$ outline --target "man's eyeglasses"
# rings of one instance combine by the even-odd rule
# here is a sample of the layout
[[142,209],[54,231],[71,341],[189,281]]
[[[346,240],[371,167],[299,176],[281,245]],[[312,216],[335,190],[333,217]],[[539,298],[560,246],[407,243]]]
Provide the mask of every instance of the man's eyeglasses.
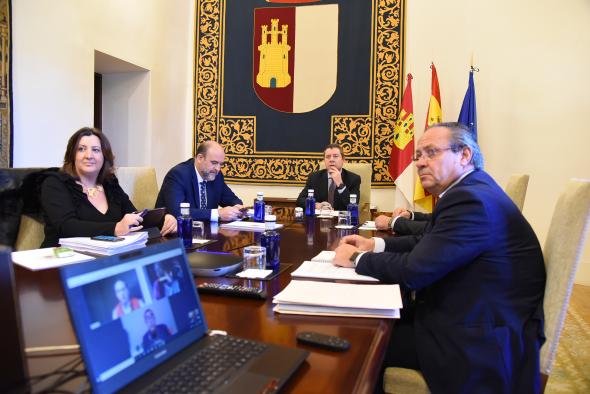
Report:
[[450,150],[454,150],[456,148],[451,146],[452,147],[444,148],[437,148],[435,147],[427,148],[423,150],[417,150],[412,158],[413,161],[416,162],[423,158],[427,160],[431,160],[441,152]]

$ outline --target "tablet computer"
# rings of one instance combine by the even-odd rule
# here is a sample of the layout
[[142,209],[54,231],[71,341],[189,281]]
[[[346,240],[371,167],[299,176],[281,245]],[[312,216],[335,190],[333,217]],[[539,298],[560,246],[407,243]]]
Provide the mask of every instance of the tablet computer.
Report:
[[142,225],[144,229],[155,227],[161,229],[163,225],[164,221],[164,217],[166,214],[166,208],[157,208],[148,210],[143,217]]

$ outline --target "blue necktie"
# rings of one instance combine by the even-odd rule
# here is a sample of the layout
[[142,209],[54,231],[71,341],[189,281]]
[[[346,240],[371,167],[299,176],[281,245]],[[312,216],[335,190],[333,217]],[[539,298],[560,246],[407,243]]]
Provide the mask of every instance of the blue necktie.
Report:
[[201,209],[205,209],[207,207],[206,196],[206,182],[204,181],[200,183],[200,207]]

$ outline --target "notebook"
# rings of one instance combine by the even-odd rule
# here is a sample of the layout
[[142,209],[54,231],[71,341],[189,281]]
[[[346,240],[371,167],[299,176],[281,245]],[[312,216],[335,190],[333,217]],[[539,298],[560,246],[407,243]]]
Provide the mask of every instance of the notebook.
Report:
[[[168,391],[177,392],[179,386],[193,390],[206,383],[213,384],[206,389],[215,393],[253,393],[278,391],[309,354],[305,350],[246,340],[227,336],[209,336],[207,323],[199,300],[181,241],[177,239],[130,252],[61,268],[61,277],[72,323],[77,336],[92,391],[96,393]],[[222,368],[215,372],[204,372],[202,368],[214,366],[213,358],[218,355],[235,353],[246,361],[238,368]],[[170,380],[177,385],[176,389],[160,387]],[[188,373],[191,382],[176,381]],[[242,350],[231,350],[236,343]],[[229,346],[229,350],[219,350]],[[202,372],[203,376],[194,376]]]

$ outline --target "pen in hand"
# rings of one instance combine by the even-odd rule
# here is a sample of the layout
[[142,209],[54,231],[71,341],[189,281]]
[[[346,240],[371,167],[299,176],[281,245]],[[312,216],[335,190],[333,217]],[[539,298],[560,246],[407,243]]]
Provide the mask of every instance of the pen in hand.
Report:
[[[143,218],[147,213],[150,210],[146,208],[144,209],[143,210],[139,212],[135,212],[136,214],[140,214],[138,215]],[[129,228],[135,227],[133,225],[129,225]]]

